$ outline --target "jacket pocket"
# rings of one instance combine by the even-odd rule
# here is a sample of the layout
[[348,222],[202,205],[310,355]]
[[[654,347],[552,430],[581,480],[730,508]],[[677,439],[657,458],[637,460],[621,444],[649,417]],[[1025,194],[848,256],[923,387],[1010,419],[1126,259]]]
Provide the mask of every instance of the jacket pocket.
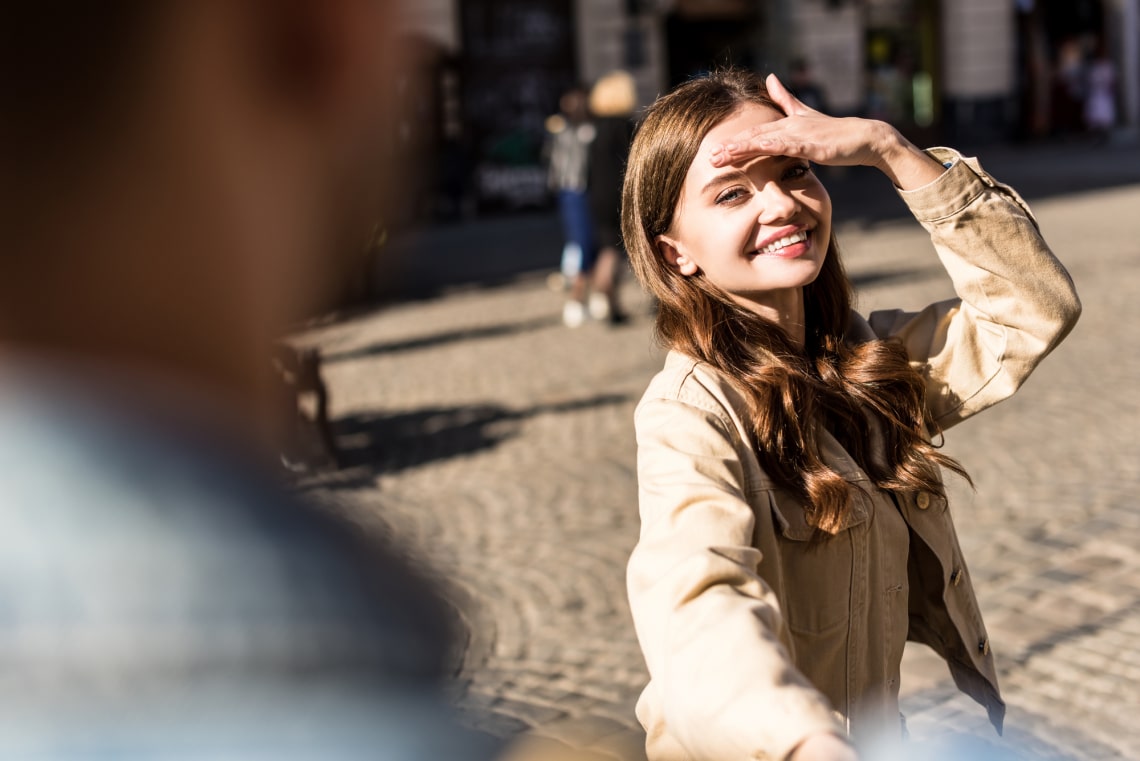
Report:
[[786,491],[775,489],[768,492],[769,504],[777,534],[776,539],[778,554],[779,576],[782,582],[781,599],[789,629],[801,633],[823,633],[846,624],[850,617],[854,585],[861,576],[855,572],[856,543],[866,541],[861,527],[869,518],[870,505],[866,495],[857,488],[853,488],[851,511],[837,534],[813,541],[817,531],[808,521],[802,502]]

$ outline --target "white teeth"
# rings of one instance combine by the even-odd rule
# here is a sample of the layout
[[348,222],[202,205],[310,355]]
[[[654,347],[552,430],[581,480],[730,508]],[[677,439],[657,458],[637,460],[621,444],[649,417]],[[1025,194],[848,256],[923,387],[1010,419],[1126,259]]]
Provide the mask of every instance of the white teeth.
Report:
[[800,231],[780,239],[760,249],[759,252],[763,254],[772,253],[781,249],[789,245],[807,240],[808,236],[807,231]]

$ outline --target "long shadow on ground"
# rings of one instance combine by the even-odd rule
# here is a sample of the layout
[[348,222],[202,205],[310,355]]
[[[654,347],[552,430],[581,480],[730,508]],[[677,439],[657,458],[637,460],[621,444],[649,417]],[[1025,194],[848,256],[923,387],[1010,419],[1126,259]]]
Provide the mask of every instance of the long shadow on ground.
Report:
[[429,335],[388,342],[383,342],[341,352],[330,352],[322,354],[322,361],[327,362],[347,361],[379,355],[433,348],[448,344],[471,340],[502,337],[552,327],[560,324],[558,317],[553,315],[518,322],[489,325],[451,330]]
[[430,463],[487,450],[516,435],[522,422],[537,415],[567,413],[583,409],[623,404],[632,398],[623,394],[600,394],[583,398],[540,404],[522,409],[510,409],[499,405],[439,406],[387,413],[381,412],[350,415],[333,422],[334,437],[340,453],[340,470],[334,473],[315,474],[297,485],[302,490],[311,488],[332,489],[357,488],[373,482],[376,475],[383,473],[396,473]]

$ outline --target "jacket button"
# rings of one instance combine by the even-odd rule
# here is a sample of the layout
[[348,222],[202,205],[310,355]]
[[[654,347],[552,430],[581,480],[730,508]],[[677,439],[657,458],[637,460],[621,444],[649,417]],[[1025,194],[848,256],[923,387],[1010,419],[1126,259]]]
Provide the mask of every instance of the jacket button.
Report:
[[979,643],[978,647],[980,652],[984,655],[989,655],[990,651],[990,644],[988,638],[983,638]]
[[953,586],[958,586],[961,582],[963,575],[963,571],[959,568],[955,568],[952,572],[950,576],[950,581]]
[[916,504],[919,509],[925,510],[929,508],[931,500],[929,492],[921,492],[917,495]]

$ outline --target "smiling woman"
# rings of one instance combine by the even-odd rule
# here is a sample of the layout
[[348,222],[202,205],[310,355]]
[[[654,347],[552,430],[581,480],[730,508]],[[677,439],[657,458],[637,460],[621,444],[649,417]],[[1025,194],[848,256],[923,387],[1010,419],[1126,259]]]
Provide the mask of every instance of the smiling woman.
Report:
[[[1012,394],[1040,360],[1069,332],[1081,310],[1069,276],[1051,254],[1020,196],[950,149],[919,150],[882,121],[831,118],[803,106],[776,80],[731,70],[688,82],[651,106],[631,148],[623,192],[623,236],[638,278],[659,300],[657,334],[671,353],[635,412],[642,531],[629,565],[628,584],[634,620],[652,678],[638,705],[651,761],[739,758],[854,759],[854,746],[899,735],[898,684],[903,647],[908,638],[928,644],[946,659],[958,685],[985,706],[999,730],[1004,713],[989,645],[946,504],[941,469],[965,473],[932,445],[930,437]],[[857,315],[831,226],[831,202],[809,163],[872,165],[882,170],[927,230],[958,294],[913,314],[897,310]]]
[[778,121],[784,115],[774,108],[747,102],[705,134],[685,181],[671,230],[655,237],[670,264],[687,277],[701,271],[744,307],[785,325],[803,327],[801,288],[815,280],[824,261],[831,230],[831,207],[830,198],[804,158],[760,155],[723,168],[712,165],[713,148],[728,141],[735,135],[754,126]]

